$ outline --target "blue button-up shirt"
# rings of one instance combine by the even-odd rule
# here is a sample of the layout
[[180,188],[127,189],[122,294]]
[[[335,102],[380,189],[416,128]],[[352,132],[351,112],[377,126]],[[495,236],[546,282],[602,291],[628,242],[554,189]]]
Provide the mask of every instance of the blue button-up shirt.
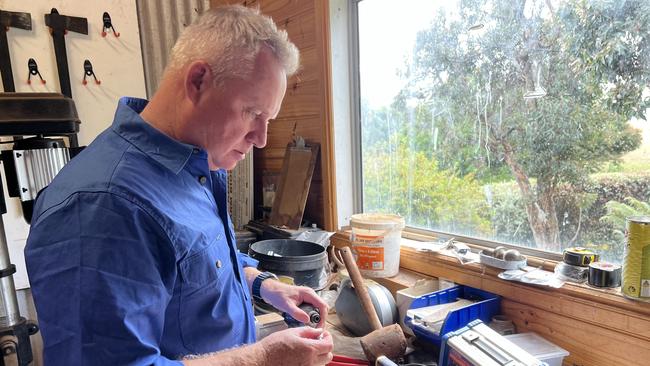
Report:
[[113,124],[80,154],[68,163],[48,187],[38,197],[25,252],[26,261],[44,344],[45,365],[179,365],[178,358],[190,354],[200,354],[255,342],[255,328],[250,295],[243,270],[243,266],[257,266],[256,260],[237,252],[226,204],[226,171],[209,171],[206,151],[175,141],[143,121],[139,115],[148,101],[132,98],[121,98]]

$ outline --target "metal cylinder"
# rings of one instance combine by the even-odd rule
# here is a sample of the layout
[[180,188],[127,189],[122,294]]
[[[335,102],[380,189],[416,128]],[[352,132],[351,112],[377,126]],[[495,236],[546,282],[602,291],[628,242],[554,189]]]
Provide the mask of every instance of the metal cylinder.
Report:
[[[13,278],[14,277],[10,274],[0,278],[0,327],[9,327],[17,324],[20,320],[19,308],[18,306]],[[4,270],[8,270],[11,266],[4,226],[4,222],[0,216],[0,271]]]
[[627,218],[626,229],[626,235],[627,241],[625,247],[622,278],[622,291],[625,296],[632,299],[650,301],[650,216],[634,216]]

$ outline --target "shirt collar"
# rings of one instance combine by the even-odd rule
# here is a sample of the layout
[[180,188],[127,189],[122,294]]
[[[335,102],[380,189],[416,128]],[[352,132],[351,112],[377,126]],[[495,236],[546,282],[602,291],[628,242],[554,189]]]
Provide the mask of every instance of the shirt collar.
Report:
[[148,101],[140,98],[122,97],[119,101],[112,127],[115,132],[133,144],[139,150],[176,174],[181,171],[192,155],[193,151],[197,150],[201,156],[207,156],[206,152],[191,145],[183,143],[173,139],[160,131],[142,119],[139,115],[148,103]]

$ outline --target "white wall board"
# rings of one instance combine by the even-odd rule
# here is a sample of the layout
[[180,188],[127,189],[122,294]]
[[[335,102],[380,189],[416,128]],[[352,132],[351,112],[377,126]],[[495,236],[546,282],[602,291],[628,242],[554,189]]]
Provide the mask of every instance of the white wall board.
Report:
[[[16,91],[21,92],[60,92],[54,49],[51,37],[43,16],[50,13],[51,8],[57,8],[60,14],[87,18],[89,35],[85,35],[69,32],[65,37],[73,99],[82,123],[78,137],[80,145],[87,145],[102,131],[111,124],[119,97],[127,95],[144,98],[146,93],[139,32],[135,0],[115,0],[111,1],[89,0],[0,0],[0,9],[7,11],[26,12],[31,13],[32,31],[11,28],[7,34]],[[22,218],[19,201],[15,198],[7,199],[8,213],[3,216],[12,264],[16,264],[18,272],[14,276],[17,289],[29,287],[24,264],[23,251],[28,232],[28,226]],[[27,85],[28,68],[27,63],[30,57],[35,59],[41,74],[46,81],[44,85],[37,79]],[[85,60],[89,60],[102,84],[96,85],[92,79],[86,85],[82,84]],[[102,16],[105,11],[109,13],[119,37],[109,32],[105,38],[101,36],[103,24]]]

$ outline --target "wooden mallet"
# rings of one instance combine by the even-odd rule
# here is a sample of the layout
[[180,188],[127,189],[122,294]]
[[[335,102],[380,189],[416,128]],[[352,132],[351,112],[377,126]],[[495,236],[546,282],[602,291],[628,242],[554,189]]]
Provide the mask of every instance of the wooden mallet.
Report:
[[373,330],[373,331],[360,339],[361,346],[368,360],[374,362],[379,356],[385,356],[390,359],[395,359],[403,356],[407,346],[406,340],[402,330],[399,324],[394,324],[383,327],[373,305],[367,289],[363,283],[363,279],[349,247],[340,248],[341,255],[363,309]]

